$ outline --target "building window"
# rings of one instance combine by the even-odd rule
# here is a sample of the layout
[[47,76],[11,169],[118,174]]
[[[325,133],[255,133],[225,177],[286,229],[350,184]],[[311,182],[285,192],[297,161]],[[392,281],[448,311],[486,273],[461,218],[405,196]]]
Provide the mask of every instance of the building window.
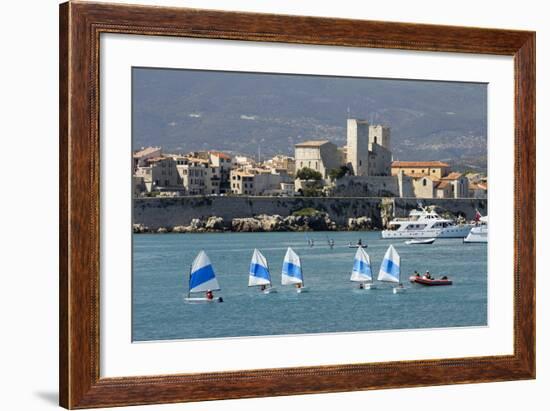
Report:
[[425,179],[423,179],[423,186],[426,186],[427,184],[427,180]]
[[377,138],[375,135],[374,139],[374,143],[377,144]]
[[359,166],[362,166],[362,160],[359,160]]

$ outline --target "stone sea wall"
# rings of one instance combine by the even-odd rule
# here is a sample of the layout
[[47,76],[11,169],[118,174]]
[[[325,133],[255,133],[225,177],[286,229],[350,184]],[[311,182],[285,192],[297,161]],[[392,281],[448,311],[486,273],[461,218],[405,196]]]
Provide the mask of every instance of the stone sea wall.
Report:
[[134,224],[141,224],[152,229],[164,227],[189,226],[193,220],[207,221],[212,216],[220,217],[227,225],[234,219],[245,218],[262,215],[287,217],[300,210],[311,208],[328,215],[331,221],[339,226],[347,225],[349,218],[366,217],[370,218],[374,227],[381,226],[380,214],[381,198],[305,198],[301,197],[291,198],[261,197],[180,197],[178,198],[146,198],[134,199]]
[[[339,229],[381,229],[392,217],[404,217],[419,204],[417,198],[361,197],[295,198],[257,197],[198,197],[160,198],[144,198],[134,199],[133,219],[135,232],[167,231],[186,232],[219,231],[227,230],[238,231],[289,231]],[[424,205],[436,205],[442,211],[464,216],[468,219],[474,218],[476,208],[485,216],[487,204],[486,200],[478,199],[431,199],[422,201]],[[297,212],[305,209],[317,210],[317,214],[308,216],[292,216]]]

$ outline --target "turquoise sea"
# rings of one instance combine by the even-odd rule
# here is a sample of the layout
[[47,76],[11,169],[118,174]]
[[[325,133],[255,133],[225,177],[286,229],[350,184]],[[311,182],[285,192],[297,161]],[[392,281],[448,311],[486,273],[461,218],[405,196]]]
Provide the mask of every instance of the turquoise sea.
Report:
[[[430,245],[406,245],[403,241],[381,240],[379,232],[335,232],[289,233],[279,233],[134,234],[133,238],[132,331],[134,341],[274,335],[473,326],[487,325],[487,244],[463,244],[461,239],[441,239]],[[392,243],[401,256],[402,278],[407,288],[406,293],[394,295],[386,284],[375,290],[357,290],[349,280],[356,250],[348,248],[348,242],[356,242],[359,237],[367,243],[373,271],[377,275],[382,258],[388,246]],[[223,296],[224,302],[219,304],[185,304],[190,263],[200,250],[205,250],[210,258],[222,289],[215,294]],[[248,268],[254,247],[260,249],[268,260],[273,281],[279,293],[264,295],[255,288],[248,288]],[[301,256],[307,293],[298,294],[290,287],[280,286],[282,260],[289,245]],[[447,275],[454,281],[453,286],[427,287],[409,284],[408,277],[414,270],[429,271],[436,276]],[[328,238],[334,239],[335,247],[331,250],[326,242]],[[315,240],[314,247],[308,247],[307,238]]]

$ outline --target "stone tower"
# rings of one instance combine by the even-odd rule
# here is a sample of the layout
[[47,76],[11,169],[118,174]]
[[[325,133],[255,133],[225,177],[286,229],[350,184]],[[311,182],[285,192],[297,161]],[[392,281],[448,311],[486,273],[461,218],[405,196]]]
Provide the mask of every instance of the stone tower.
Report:
[[369,143],[375,143],[380,145],[388,150],[392,151],[391,150],[390,128],[385,126],[379,125],[371,125],[369,128]]
[[352,167],[354,175],[359,176],[368,175],[369,131],[369,125],[366,120],[354,119],[347,119],[347,161]]

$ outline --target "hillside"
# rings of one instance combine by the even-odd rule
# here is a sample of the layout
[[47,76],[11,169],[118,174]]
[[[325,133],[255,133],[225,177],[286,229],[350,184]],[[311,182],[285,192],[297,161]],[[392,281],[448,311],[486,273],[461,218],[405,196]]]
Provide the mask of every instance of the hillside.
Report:
[[345,142],[345,125],[348,115],[391,126],[394,158],[402,160],[445,159],[459,162],[463,159],[485,157],[486,147],[486,85],[481,84],[304,76],[153,69],[138,69],[133,70],[133,148],[151,145],[161,145],[168,151],[185,151],[207,149],[217,149],[240,153],[256,154],[260,148],[262,157],[279,153],[293,153],[293,144],[306,139],[328,139],[342,146]]

